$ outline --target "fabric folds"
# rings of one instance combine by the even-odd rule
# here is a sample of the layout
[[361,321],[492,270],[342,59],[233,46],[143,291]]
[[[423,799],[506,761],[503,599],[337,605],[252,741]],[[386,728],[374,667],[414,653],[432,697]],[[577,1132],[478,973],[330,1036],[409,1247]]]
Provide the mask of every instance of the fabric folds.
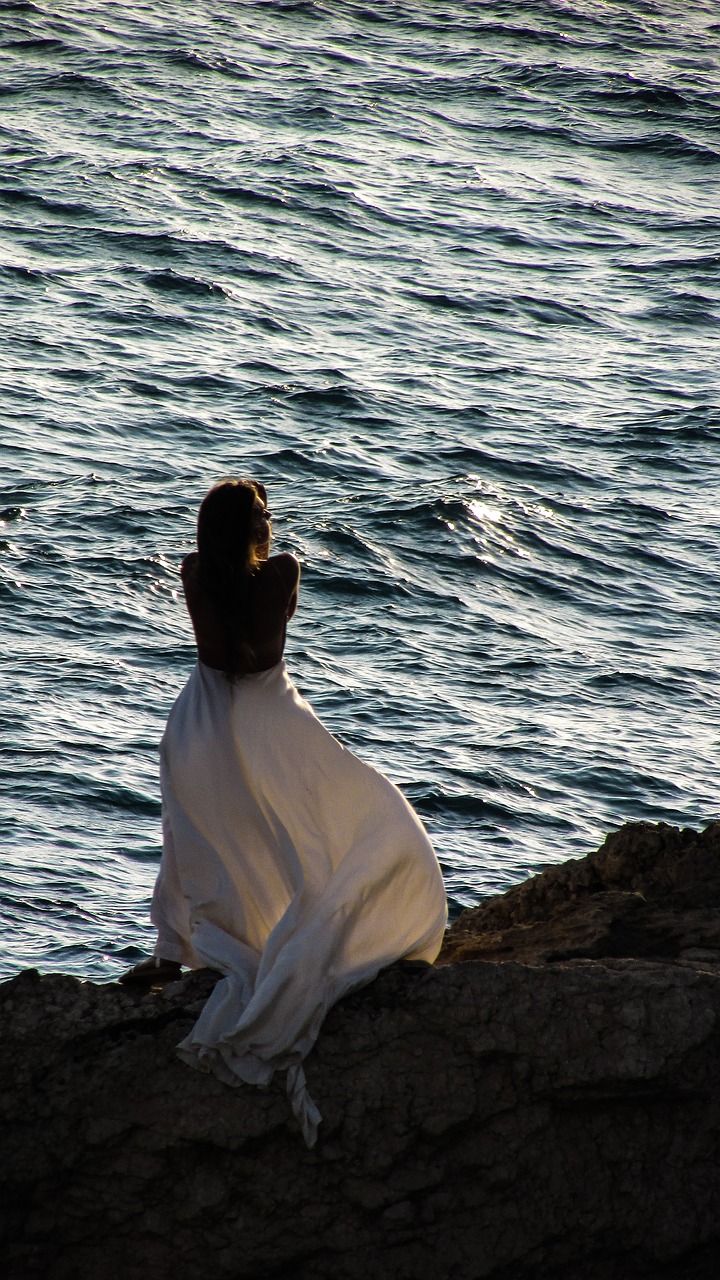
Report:
[[195,1026],[178,1050],[184,1061],[229,1083],[268,1084],[276,1070],[286,1070],[288,1095],[308,1146],[314,1145],[321,1116],[309,1095],[302,1063],[315,1042],[327,1010],[348,991],[371,980],[381,969],[399,958],[435,960],[446,923],[446,900],[437,858],[418,818],[397,787],[346,749],[326,730],[294,686],[284,663],[231,684],[221,672],[198,663],[171,711],[161,748],[164,848],[151,911],[158,930],[157,954],[192,967],[210,966],[222,973]]

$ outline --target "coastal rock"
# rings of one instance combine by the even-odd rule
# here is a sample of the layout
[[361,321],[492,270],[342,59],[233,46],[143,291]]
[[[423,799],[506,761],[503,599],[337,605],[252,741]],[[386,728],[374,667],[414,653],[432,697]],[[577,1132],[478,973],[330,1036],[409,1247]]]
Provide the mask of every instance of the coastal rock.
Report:
[[441,966],[396,965],[332,1009],[307,1066],[308,1084],[325,1118],[317,1148],[307,1151],[292,1120],[280,1079],[264,1092],[245,1086],[232,1089],[187,1068],[174,1055],[216,979],[204,971],[144,995],[28,970],[0,987],[3,1036],[0,1046],[0,1273],[9,1280],[265,1280],[366,1280],[641,1280],[714,1280],[720,1251],[720,974],[715,943],[720,900],[720,823],[701,834],[645,825],[626,827],[588,859],[558,867],[463,916],[450,931]]
[[701,833],[664,824],[632,823],[609,835],[600,849],[584,858],[559,864],[464,913],[448,932],[439,963],[484,959],[545,963],[571,959],[613,957],[667,959],[702,959],[710,963],[720,962],[720,822],[712,823]]

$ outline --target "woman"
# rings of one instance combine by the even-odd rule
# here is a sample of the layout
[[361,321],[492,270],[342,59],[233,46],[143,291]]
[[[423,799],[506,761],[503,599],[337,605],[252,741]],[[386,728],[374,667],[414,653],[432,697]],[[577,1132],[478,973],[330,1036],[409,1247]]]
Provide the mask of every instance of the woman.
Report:
[[320,1115],[308,1095],[301,1063],[314,1044],[327,1009],[350,989],[369,981],[384,967],[400,958],[435,960],[446,923],[446,903],[439,866],[424,829],[401,793],[385,778],[346,750],[327,732],[290,681],[283,659],[287,623],[296,610],[300,575],[298,560],[289,553],[269,556],[271,528],[265,487],[255,481],[228,479],[213,487],[200,505],[196,551],[182,562],[182,582],[197,642],[198,663],[170,713],[161,749],[164,848],[151,910],[158,933],[156,956],[131,970],[124,981],[152,982],[179,974],[180,966],[208,966],[223,973],[190,1035],[178,1047],[183,1059],[229,1083],[268,1083],[276,1069],[288,1070],[288,1093],[308,1145],[314,1144]]

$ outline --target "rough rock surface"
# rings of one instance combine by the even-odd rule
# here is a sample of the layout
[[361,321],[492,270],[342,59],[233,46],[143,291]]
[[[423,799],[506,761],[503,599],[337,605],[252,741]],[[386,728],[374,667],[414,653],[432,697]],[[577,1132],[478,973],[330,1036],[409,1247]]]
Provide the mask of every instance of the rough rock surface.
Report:
[[513,960],[536,963],[582,958],[625,957],[720,962],[720,822],[713,823],[702,833],[661,824],[633,823],[608,836],[603,846],[583,859],[563,863],[464,913],[449,932],[440,959],[441,964],[472,959]]
[[644,825],[625,828],[589,859],[559,867],[462,917],[451,932],[440,967],[395,966],[332,1010],[307,1067],[310,1088],[325,1116],[318,1147],[308,1152],[293,1125],[281,1081],[264,1093],[244,1086],[234,1090],[191,1070],[174,1057],[174,1046],[188,1030],[214,979],[202,972],[143,996],[30,970],[0,987],[3,1036],[0,1042],[0,1273],[9,1280],[260,1280],[361,1280],[634,1280],[715,1280],[720,1249],[720,824],[703,835]]

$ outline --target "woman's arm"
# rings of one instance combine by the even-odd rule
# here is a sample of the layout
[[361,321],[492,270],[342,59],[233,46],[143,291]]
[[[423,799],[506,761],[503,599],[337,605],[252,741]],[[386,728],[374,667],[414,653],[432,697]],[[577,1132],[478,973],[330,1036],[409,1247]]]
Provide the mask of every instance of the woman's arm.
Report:
[[181,563],[180,574],[187,608],[192,618],[193,606],[197,600],[199,588],[198,572],[199,566],[199,554],[196,550],[184,557]]
[[289,620],[294,614],[297,608],[301,571],[299,561],[292,553],[281,553],[272,557],[270,563],[277,573],[276,581],[282,590],[282,601],[285,617]]

